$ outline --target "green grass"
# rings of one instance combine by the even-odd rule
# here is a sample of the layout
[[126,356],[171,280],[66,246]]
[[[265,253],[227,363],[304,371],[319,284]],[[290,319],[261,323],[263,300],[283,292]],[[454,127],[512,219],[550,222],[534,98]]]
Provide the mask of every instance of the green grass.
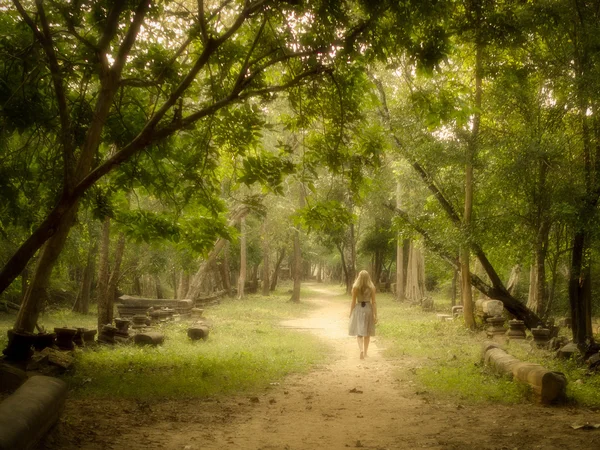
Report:
[[297,333],[279,328],[277,324],[280,320],[305,314],[309,311],[310,306],[306,304],[292,304],[287,301],[287,295],[272,296],[265,298],[254,294],[241,301],[225,299],[220,305],[205,310],[205,316],[213,322],[208,341],[192,342],[187,337],[188,322],[174,322],[166,324],[161,329],[165,334],[165,344],[156,348],[141,348],[130,346],[100,347],[96,350],[78,352],[75,373],[66,377],[76,396],[91,397],[114,397],[144,399],[202,397],[251,391],[265,387],[279,380],[288,373],[304,371],[326,359],[326,352],[316,337],[304,333],[299,340]]
[[568,382],[567,389],[567,397],[573,402],[583,406],[592,407],[600,407],[600,375],[596,374],[592,374],[587,371],[586,366],[581,364],[576,358],[568,360],[555,358],[552,353],[541,349],[528,348],[518,345],[508,346],[507,351],[515,357],[521,360],[537,363],[549,370],[563,373],[566,377]]
[[[251,295],[242,300],[224,299],[221,304],[205,309],[205,317],[213,323],[208,341],[193,342],[186,336],[190,321],[165,323],[160,329],[165,335],[164,345],[154,348],[138,347],[131,345],[99,346],[94,349],[76,350],[75,370],[63,376],[76,397],[156,399],[200,397],[254,391],[279,380],[288,373],[309,370],[313,365],[326,361],[328,350],[317,337],[279,328],[278,322],[284,319],[306,315],[313,307],[307,303],[291,304],[287,292],[266,297]],[[96,319],[94,315],[84,316],[62,311],[55,311],[40,318],[40,323],[48,329],[65,325],[95,327]],[[3,316],[0,326],[3,335],[13,324],[14,316]]]
[[[440,397],[471,403],[496,402],[511,404],[522,402],[526,400],[526,391],[522,386],[494,374],[481,364],[481,344],[475,333],[470,332],[463,326],[462,321],[442,322],[437,318],[435,312],[423,312],[420,307],[395,302],[389,294],[379,294],[378,299],[379,316],[378,335],[383,339],[387,357],[395,357],[406,355],[415,358],[417,367],[409,372],[415,382],[428,392]],[[450,311],[450,305],[441,305],[437,301],[436,310]]]

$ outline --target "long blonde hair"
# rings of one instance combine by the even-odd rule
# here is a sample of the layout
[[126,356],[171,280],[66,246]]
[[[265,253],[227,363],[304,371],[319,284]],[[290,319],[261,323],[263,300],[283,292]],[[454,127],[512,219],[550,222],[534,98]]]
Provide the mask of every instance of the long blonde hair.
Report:
[[375,287],[368,272],[366,270],[362,270],[358,275],[353,285],[353,289],[357,289],[358,291],[363,292],[369,287],[374,293]]

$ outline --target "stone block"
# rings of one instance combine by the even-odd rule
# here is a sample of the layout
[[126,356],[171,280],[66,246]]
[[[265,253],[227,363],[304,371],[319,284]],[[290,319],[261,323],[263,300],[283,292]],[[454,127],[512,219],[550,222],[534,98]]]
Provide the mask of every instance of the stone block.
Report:
[[63,409],[67,393],[67,384],[56,378],[41,376],[32,376],[11,395],[0,404],[0,450],[33,449],[51,427],[58,419]]

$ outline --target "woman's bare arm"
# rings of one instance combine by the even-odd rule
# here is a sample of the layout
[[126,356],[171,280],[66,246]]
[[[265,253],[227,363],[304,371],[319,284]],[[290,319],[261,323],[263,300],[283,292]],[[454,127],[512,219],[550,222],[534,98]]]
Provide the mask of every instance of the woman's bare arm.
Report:
[[352,290],[352,299],[350,311],[350,315],[348,316],[351,316],[354,309],[356,305],[356,297],[357,295],[356,290],[354,287]]
[[376,297],[375,290],[372,290],[371,296],[371,300],[374,318],[375,324],[377,321],[377,310]]

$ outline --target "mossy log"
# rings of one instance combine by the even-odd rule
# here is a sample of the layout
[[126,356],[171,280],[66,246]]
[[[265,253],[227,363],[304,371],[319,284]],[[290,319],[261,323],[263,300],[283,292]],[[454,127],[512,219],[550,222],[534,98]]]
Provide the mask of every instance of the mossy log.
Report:
[[507,375],[517,381],[528,384],[532,389],[537,401],[546,404],[550,404],[560,402],[564,400],[566,393],[567,380],[563,373],[550,371],[538,364],[523,362],[508,354],[494,343],[485,342],[483,349],[483,356],[484,362],[500,374]]

